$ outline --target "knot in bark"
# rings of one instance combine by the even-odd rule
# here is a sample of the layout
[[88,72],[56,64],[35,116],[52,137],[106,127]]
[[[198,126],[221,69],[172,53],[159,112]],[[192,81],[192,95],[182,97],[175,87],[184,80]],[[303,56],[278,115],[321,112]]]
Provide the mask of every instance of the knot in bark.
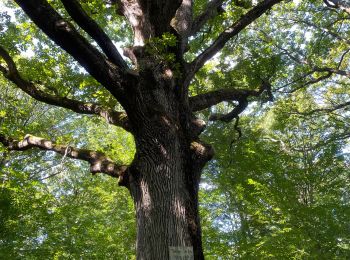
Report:
[[195,141],[192,141],[190,148],[190,149],[192,152],[192,157],[197,160],[202,161],[205,163],[213,158],[215,152],[212,146],[203,142],[199,140]]

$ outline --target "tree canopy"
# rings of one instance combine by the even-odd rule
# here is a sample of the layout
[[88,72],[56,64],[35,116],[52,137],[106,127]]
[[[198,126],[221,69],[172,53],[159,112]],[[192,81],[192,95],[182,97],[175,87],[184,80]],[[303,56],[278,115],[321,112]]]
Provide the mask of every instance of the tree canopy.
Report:
[[[294,1],[218,1],[128,1],[132,3],[148,2],[150,24],[159,23],[151,37],[145,41],[146,27],[137,34],[125,1],[86,0],[82,1],[3,1],[0,14],[0,172],[0,259],[23,259],[136,259],[136,236],[135,205],[127,190],[119,188],[115,177],[119,178],[119,185],[128,186],[127,166],[132,164],[140,146],[136,126],[137,116],[130,116],[134,104],[124,96],[134,96],[125,86],[141,75],[143,80],[147,78],[151,55],[153,69],[163,71],[162,85],[166,86],[172,77],[181,79],[181,84],[174,83],[174,99],[185,100],[183,106],[194,114],[200,129],[191,128],[196,135],[215,148],[215,156],[206,165],[200,182],[199,199],[204,255],[210,259],[348,259],[350,255],[349,219],[350,215],[349,99],[350,69],[350,5],[345,1],[318,0]],[[158,103],[164,103],[164,96],[153,98],[142,88],[145,100],[155,105],[149,113],[158,117]],[[191,26],[182,22],[187,20],[186,3],[191,3]],[[208,147],[196,137],[189,141],[204,150]],[[60,22],[61,17],[66,23],[56,24],[62,31],[52,29],[50,24]],[[33,7],[38,2],[45,12]],[[179,51],[183,57],[183,63],[179,62]]]

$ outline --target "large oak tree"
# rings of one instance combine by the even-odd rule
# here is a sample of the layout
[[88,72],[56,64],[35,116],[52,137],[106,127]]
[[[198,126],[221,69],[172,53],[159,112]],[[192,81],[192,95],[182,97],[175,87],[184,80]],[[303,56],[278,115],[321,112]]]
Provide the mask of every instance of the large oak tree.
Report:
[[[114,26],[125,29],[125,20],[132,29],[129,35],[125,34],[125,43],[132,37],[132,44],[124,48],[124,58],[120,53],[106,31],[93,17],[98,17],[100,10],[87,11],[84,7],[86,1],[68,0],[55,1],[37,0],[16,0],[16,2],[34,24],[57,45],[72,57],[104,88],[103,95],[117,102],[99,102],[87,93],[81,101],[76,96],[49,88],[49,83],[25,76],[11,54],[15,52],[9,44],[0,47],[1,64],[0,69],[5,78],[36,100],[55,106],[62,107],[81,114],[97,115],[105,119],[108,123],[122,128],[133,135],[137,151],[130,166],[116,162],[100,151],[77,148],[28,134],[21,141],[0,132],[0,142],[10,150],[22,151],[34,148],[55,152],[64,156],[89,162],[91,173],[103,173],[119,179],[119,184],[129,190],[135,204],[137,224],[137,259],[168,259],[171,247],[193,247],[194,259],[203,259],[202,238],[198,208],[198,189],[203,168],[213,157],[214,151],[211,145],[199,139],[207,124],[195,114],[224,102],[235,102],[229,113],[211,113],[209,121],[237,122],[233,128],[241,134],[238,125],[239,116],[247,107],[250,101],[262,95],[269,100],[273,101],[271,75],[263,75],[267,72],[262,69],[259,83],[247,88],[234,86],[219,88],[194,95],[190,94],[190,85],[206,63],[223,50],[238,35],[263,15],[268,15],[275,6],[285,5],[282,0],[270,0],[258,1],[254,5],[249,1],[224,1],[220,0],[202,1],[180,0],[176,1],[164,0],[149,1],[145,0],[124,0],[98,3],[113,8],[114,12],[108,15],[124,17]],[[314,66],[301,77],[306,80],[309,76],[317,75],[299,86],[305,87],[334,75],[349,76],[340,66],[349,51],[345,51],[336,67],[324,66]],[[318,5],[348,13],[350,8],[338,1],[319,1]],[[291,60],[307,65],[307,61],[301,60],[282,46],[276,44],[276,48]],[[209,40],[192,49],[202,35],[210,35]],[[336,110],[347,106],[350,102],[345,102],[327,109]],[[211,23],[216,19],[221,22],[220,26]],[[269,36],[262,39],[269,44]],[[334,32],[333,38],[342,37]],[[101,16],[99,21],[110,18]],[[211,32],[212,26],[217,31]],[[309,23],[310,27],[318,25]]]

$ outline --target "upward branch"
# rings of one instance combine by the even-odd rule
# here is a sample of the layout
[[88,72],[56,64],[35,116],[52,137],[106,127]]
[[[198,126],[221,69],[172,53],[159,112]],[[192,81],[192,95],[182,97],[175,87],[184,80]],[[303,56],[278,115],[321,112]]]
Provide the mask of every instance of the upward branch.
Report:
[[117,49],[111,40],[107,35],[101,28],[84,10],[81,6],[78,1],[74,0],[61,0],[65,8],[71,17],[76,21],[78,25],[92,37],[98,44],[102,49],[109,59],[113,62],[118,66],[123,69],[127,68],[127,65],[119,53]]
[[16,85],[20,89],[32,97],[37,100],[48,104],[65,108],[81,114],[93,114],[98,115],[104,118],[108,123],[119,126],[123,128],[128,131],[130,131],[130,129],[127,118],[124,112],[118,112],[111,109],[106,108],[99,104],[93,103],[87,103],[67,98],[49,94],[41,90],[33,83],[22,78],[20,74],[17,69],[16,65],[11,57],[7,51],[0,45],[0,55],[6,62],[8,69],[0,65],[0,70],[4,76],[6,78]]
[[216,53],[220,51],[231,38],[235,36],[245,28],[266,12],[270,9],[276,4],[284,0],[265,0],[258,4],[239,19],[235,23],[220,34],[217,39],[192,62],[191,61],[189,72],[187,76],[186,83],[188,84],[198,70],[203,66],[205,62],[212,58]]
[[177,10],[175,16],[172,21],[171,24],[182,37],[186,39],[190,33],[192,25],[193,15],[193,1],[191,0],[182,0],[182,4],[181,5]]
[[98,81],[115,96],[120,99],[122,99],[121,75],[117,67],[107,60],[105,56],[94,47],[82,36],[75,29],[72,24],[62,18],[62,16],[54,10],[50,4],[45,0],[15,0],[35,24],[57,44],[71,55]]
[[193,35],[199,31],[207,21],[214,17],[218,14],[217,9],[223,4],[224,0],[212,0],[212,1],[208,3],[205,9],[201,14],[197,16],[193,22],[191,30],[191,35]]
[[126,166],[118,165],[109,158],[104,154],[100,152],[84,149],[80,149],[69,146],[60,145],[36,136],[26,135],[23,140],[19,141],[0,134],[0,143],[1,143],[10,150],[19,151],[24,151],[35,147],[41,149],[41,150],[52,151],[67,157],[75,159],[83,160],[89,162],[90,168],[91,173],[104,173],[112,177],[122,177],[122,176],[126,170]]

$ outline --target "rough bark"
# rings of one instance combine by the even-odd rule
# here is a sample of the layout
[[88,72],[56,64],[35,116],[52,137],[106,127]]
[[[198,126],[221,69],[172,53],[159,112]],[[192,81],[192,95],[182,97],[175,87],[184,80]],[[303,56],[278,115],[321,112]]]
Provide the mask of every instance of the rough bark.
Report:
[[137,247],[138,259],[169,259],[169,247],[193,247],[195,259],[204,259],[201,240],[201,232],[198,211],[198,190],[201,170],[213,154],[211,147],[199,141],[195,133],[199,134],[200,130],[194,131],[190,129],[202,129],[202,125],[196,125],[193,114],[184,114],[183,101],[178,98],[178,87],[181,83],[181,79],[174,76],[171,68],[165,62],[162,66],[144,51],[137,53],[141,66],[138,84],[132,86],[128,91],[131,109],[126,108],[136,144],[136,153],[135,158],[128,171],[128,181],[126,185],[129,189],[135,203],[137,219]]
[[200,224],[198,212],[198,190],[201,171],[204,165],[213,155],[211,147],[202,143],[193,141],[189,143],[182,130],[177,123],[167,119],[167,115],[159,115],[145,125],[139,125],[140,132],[136,135],[137,153],[129,171],[129,188],[135,203],[137,218],[137,245],[138,259],[169,259],[169,246],[178,247],[188,246],[193,247],[195,259],[203,259]]
[[[151,138],[141,138],[143,148],[139,150],[137,158],[132,166],[132,175],[130,185],[130,190],[135,203],[137,218],[137,245],[138,259],[169,259],[169,246],[178,247],[184,246],[193,247],[194,251],[195,259],[203,259],[200,224],[199,220],[197,200],[194,202],[193,197],[197,198],[198,187],[198,180],[192,180],[196,177],[194,172],[187,168],[190,162],[184,155],[188,152],[188,148],[182,146],[179,137],[173,136],[173,134],[156,137],[153,133]],[[169,138],[177,138],[169,144]],[[196,185],[191,185],[191,181],[195,181]]]

